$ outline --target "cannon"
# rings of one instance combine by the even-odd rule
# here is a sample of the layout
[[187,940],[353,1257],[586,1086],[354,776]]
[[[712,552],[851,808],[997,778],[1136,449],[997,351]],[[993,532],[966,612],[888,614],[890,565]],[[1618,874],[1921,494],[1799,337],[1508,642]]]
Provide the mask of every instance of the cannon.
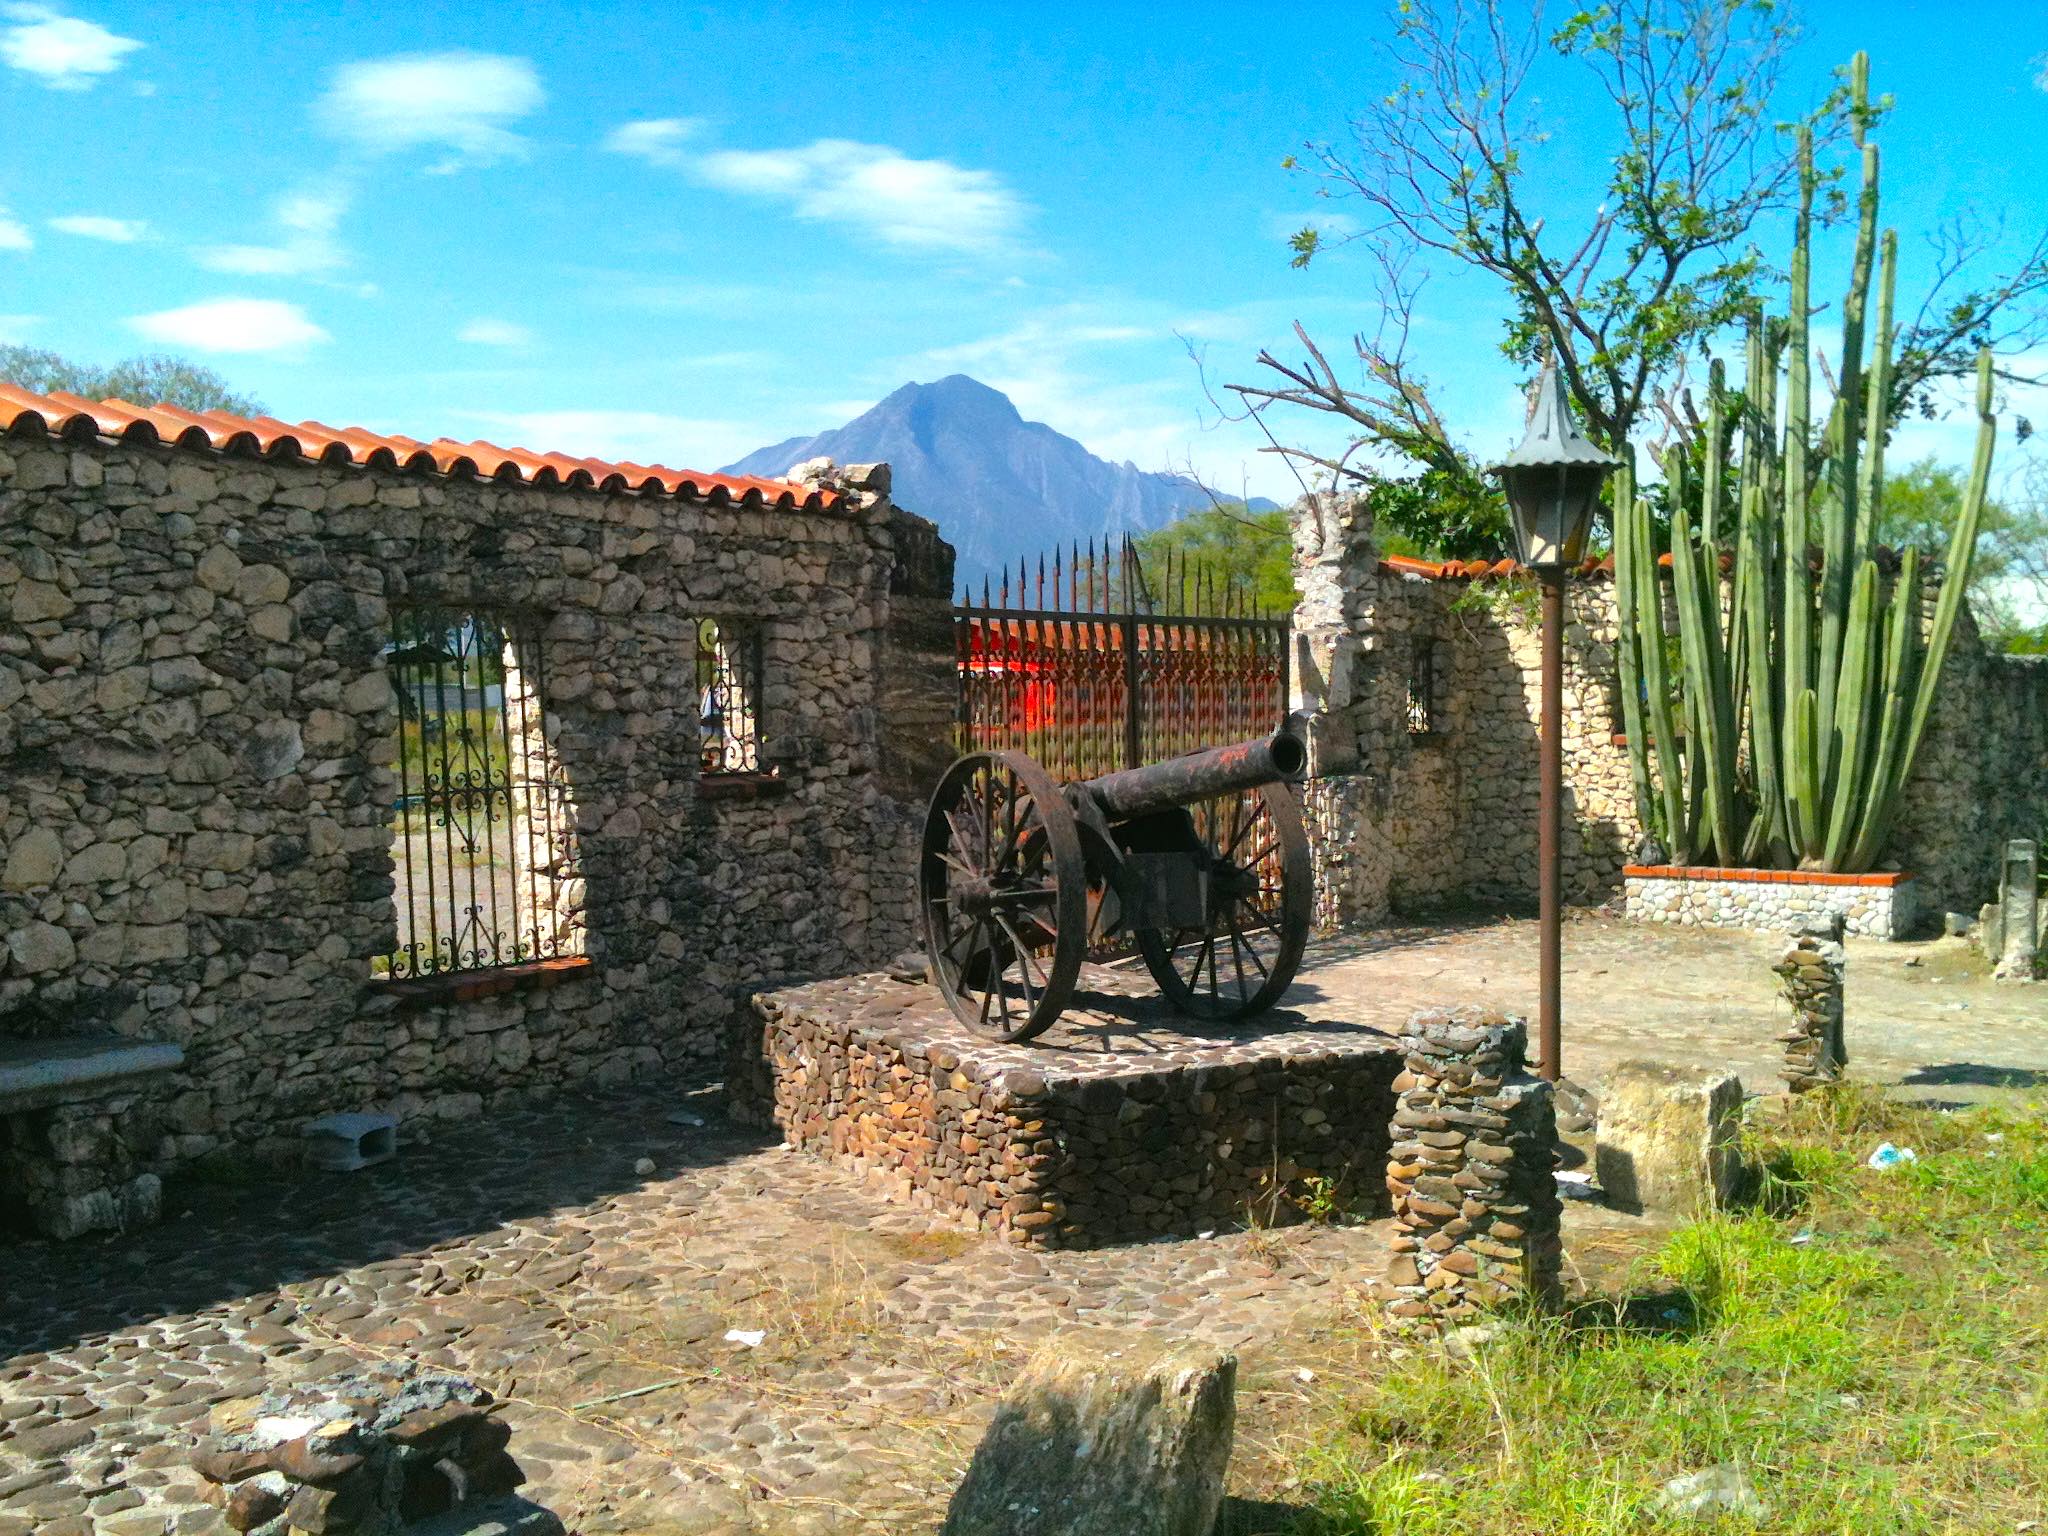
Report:
[[942,777],[927,807],[918,875],[919,919],[932,979],[959,1020],[979,1032],[1007,1041],[1026,1041],[1049,1027],[1066,1008],[1087,954],[1129,939],[1167,1000],[1185,1015],[1216,1023],[1242,1019],[1268,1007],[1285,991],[1301,961],[1312,913],[1310,854],[1299,807],[1287,783],[1301,776],[1308,755],[1300,736],[1285,731],[1063,786],[1020,751],[977,751],[958,758]]

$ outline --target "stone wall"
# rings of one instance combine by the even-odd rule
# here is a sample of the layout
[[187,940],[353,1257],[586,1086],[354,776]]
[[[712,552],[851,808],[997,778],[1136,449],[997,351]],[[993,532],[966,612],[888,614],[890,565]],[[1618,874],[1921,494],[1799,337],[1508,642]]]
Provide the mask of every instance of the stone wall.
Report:
[[[1542,680],[1534,591],[1522,583],[1450,581],[1377,558],[1369,513],[1361,503],[1319,497],[1294,509],[1298,605],[1294,707],[1310,713],[1316,779],[1306,794],[1318,865],[1319,920],[1328,927],[1456,904],[1512,905],[1533,902],[1536,884],[1537,735]],[[1620,890],[1620,871],[1640,843],[1625,748],[1615,740],[1612,670],[1616,628],[1611,583],[1575,580],[1568,589],[1565,652],[1567,820],[1562,874],[1568,902],[1599,903]],[[1432,646],[1437,670],[1429,732],[1409,729],[1409,682],[1419,648]]]
[[[1424,562],[1379,559],[1370,514],[1359,502],[1319,496],[1293,509],[1298,606],[1295,707],[1310,712],[1316,776],[1307,796],[1318,865],[1319,920],[1328,927],[1453,904],[1532,906],[1536,895],[1537,727],[1542,699],[1536,591],[1528,580],[1500,573],[1446,575]],[[2004,838],[2037,835],[2048,814],[2048,663],[1985,653],[1968,616],[1957,630],[1936,712],[1907,791],[1886,863],[1919,875],[1921,910],[1974,909],[1991,893]],[[1598,905],[1622,892],[1622,869],[1644,850],[1620,716],[1615,650],[1618,622],[1613,580],[1599,572],[1571,577],[1566,593],[1563,886],[1567,902]],[[1440,668],[1430,732],[1408,729],[1408,679],[1417,647],[1433,642]]]
[[[884,480],[860,479],[785,507],[253,457],[40,433],[0,439],[0,1036],[107,1033],[181,1045],[186,1059],[154,1101],[164,1161],[292,1136],[307,1116],[377,1106],[410,1118],[467,1114],[567,1084],[710,1066],[741,998],[765,978],[843,973],[900,941],[901,873],[873,855],[902,819],[880,775],[892,581],[907,520],[892,517]],[[372,965],[395,947],[391,818],[398,716],[385,657],[394,606],[422,602],[532,613],[546,664],[547,735],[574,809],[585,956],[523,973],[379,985]],[[692,626],[704,617],[745,617],[764,626],[766,666],[760,713],[769,776],[701,783]],[[926,524],[919,560],[947,563]]]
[[1048,1035],[1024,1045],[978,1037],[954,1018],[933,986],[884,975],[856,976],[763,993],[754,1000],[760,1016],[736,1029],[727,1081],[728,1109],[740,1122],[779,1130],[788,1145],[845,1167],[886,1197],[1036,1247],[1076,1247],[1240,1225],[1300,1220],[1306,1208],[1377,1208],[1400,1055],[1376,1032],[1295,1021],[1189,1035],[1152,995],[1149,983],[1112,969],[1090,968],[1083,989],[1098,1000],[1073,1006]]

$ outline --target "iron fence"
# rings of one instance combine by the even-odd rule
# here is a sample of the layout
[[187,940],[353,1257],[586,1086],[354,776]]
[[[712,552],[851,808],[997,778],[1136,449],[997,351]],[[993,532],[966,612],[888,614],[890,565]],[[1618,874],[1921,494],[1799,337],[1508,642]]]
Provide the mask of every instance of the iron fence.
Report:
[[383,967],[395,979],[481,970],[581,952],[581,911],[565,909],[564,892],[576,869],[574,820],[564,779],[549,747],[542,706],[546,688],[537,620],[507,611],[416,606],[395,611],[386,660],[399,707],[398,788],[392,822],[399,943]]
[[1084,778],[1271,731],[1287,719],[1291,614],[1266,613],[1240,585],[1176,560],[1149,574],[1128,537],[1115,549],[1071,548],[984,586],[978,602],[969,594],[954,609],[959,695],[958,733],[961,750],[1023,749],[1060,779]]

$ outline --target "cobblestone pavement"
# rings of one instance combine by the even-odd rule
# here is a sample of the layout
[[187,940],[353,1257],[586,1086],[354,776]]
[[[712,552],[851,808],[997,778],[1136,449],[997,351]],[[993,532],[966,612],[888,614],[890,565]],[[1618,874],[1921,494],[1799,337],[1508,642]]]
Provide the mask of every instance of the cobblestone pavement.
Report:
[[[533,1480],[524,1491],[586,1532],[905,1531],[933,1526],[1004,1380],[1040,1335],[1061,1326],[1162,1327],[1243,1348],[1249,1381],[1269,1341],[1329,1315],[1378,1266],[1385,1236],[1372,1227],[1302,1227],[1090,1252],[1030,1254],[884,1203],[838,1172],[727,1127],[709,1094],[569,1102],[445,1134],[381,1167],[328,1182],[303,1174],[272,1190],[190,1186],[173,1192],[166,1225],[126,1241],[24,1245],[8,1255],[0,1369],[0,1536],[147,1536],[221,1528],[183,1458],[213,1404],[364,1359],[404,1354],[475,1376],[511,1402],[512,1450]],[[762,1332],[758,1347],[726,1340],[731,1330]],[[703,1128],[669,1123],[672,1112],[703,1119]]]
[[[561,1103],[442,1130],[392,1163],[352,1176],[247,1171],[238,1182],[173,1185],[163,1226],[128,1238],[0,1250],[0,1536],[155,1536],[220,1528],[184,1458],[213,1404],[367,1359],[405,1354],[475,1376],[504,1398],[530,1494],[586,1533],[691,1534],[930,1531],[1002,1385],[1037,1337],[1060,1327],[1162,1327],[1241,1349],[1239,1491],[1262,1496],[1261,1457],[1342,1392],[1345,1329],[1386,1251],[1383,1226],[1305,1226],[1070,1253],[1029,1253],[880,1200],[846,1175],[727,1125],[709,1089]],[[1769,938],[1645,930],[1589,919],[1567,933],[1567,1070],[1588,1083],[1631,1054],[1734,1065],[1752,1088],[1774,1088]],[[2047,989],[1994,987],[1952,942],[1898,947],[1851,942],[1848,1031],[1853,1070],[1940,1099],[2048,1085]],[[1399,1023],[1422,1004],[1474,1000],[1526,1011],[1535,986],[1532,924],[1386,932],[1322,946],[1303,973],[1299,1001],[1365,1025]],[[1643,1224],[1577,1204],[1567,1209],[1567,1255],[1588,1265],[1645,1240]]]
[[[1783,1091],[1776,1037],[1784,1027],[1772,964],[1787,943],[1786,937],[1726,930],[1653,928],[1602,916],[1573,914],[1563,936],[1563,1063],[1566,1076],[1596,1090],[1613,1064],[1634,1057],[1735,1071],[1751,1094]],[[2048,1097],[2048,984],[1994,983],[1987,963],[1960,938],[1898,943],[1852,937],[1846,941],[1845,1028],[1851,1075],[1913,1099],[1953,1103],[2006,1095]],[[1536,924],[1517,919],[1450,927],[1385,929],[1322,943],[1287,1000],[1383,1029],[1404,1020],[1418,1007],[1470,1002],[1535,1017],[1538,957]]]

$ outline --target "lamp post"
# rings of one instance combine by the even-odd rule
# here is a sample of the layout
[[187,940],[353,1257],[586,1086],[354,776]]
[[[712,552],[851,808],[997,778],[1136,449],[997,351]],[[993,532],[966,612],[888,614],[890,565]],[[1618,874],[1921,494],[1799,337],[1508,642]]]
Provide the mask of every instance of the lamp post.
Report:
[[1540,1023],[1539,1073],[1555,1083],[1561,1075],[1561,957],[1562,659],[1563,597],[1566,570],[1582,560],[1602,485],[1618,462],[1585,437],[1573,420],[1554,362],[1548,361],[1534,390],[1525,440],[1489,472],[1498,475],[1510,509],[1520,562],[1537,573],[1541,591],[1542,691],[1539,760]]

